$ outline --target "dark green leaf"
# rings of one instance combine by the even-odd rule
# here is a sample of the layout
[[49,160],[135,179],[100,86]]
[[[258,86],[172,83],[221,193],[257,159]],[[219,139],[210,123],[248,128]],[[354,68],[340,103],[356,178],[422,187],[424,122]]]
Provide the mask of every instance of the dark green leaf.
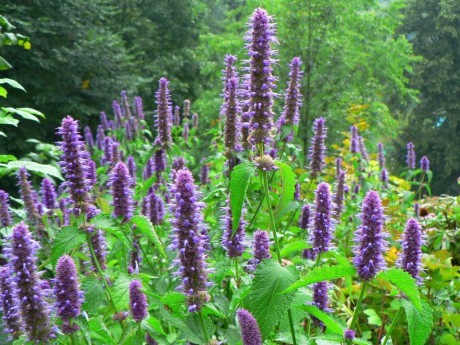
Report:
[[389,282],[396,287],[405,294],[418,310],[421,310],[420,296],[419,295],[418,287],[414,278],[408,273],[401,269],[395,268],[391,268],[378,274],[376,278],[382,279]]
[[294,242],[293,242],[286,245],[281,249],[280,253],[282,257],[284,257],[293,252],[301,251],[308,248],[311,248],[311,244],[310,246],[306,241],[307,240],[299,240]]
[[[243,205],[246,194],[251,178],[255,171],[255,167],[252,163],[243,162],[235,167],[232,171],[231,175],[230,184],[230,204],[232,215],[234,220],[239,220],[241,216]],[[239,224],[239,221],[233,221],[233,236]]]
[[292,201],[294,196],[296,180],[296,177],[290,166],[282,162],[278,161],[275,164],[280,168],[276,173],[281,175],[282,181],[282,189],[280,195],[279,201],[276,208],[278,212],[286,208],[290,201]]
[[156,232],[155,228],[151,222],[148,218],[142,215],[137,215],[132,218],[132,223],[136,225],[138,230],[142,232],[145,236],[146,235],[149,242],[153,243],[164,258],[167,259],[167,257],[162,243]]
[[131,282],[131,278],[127,275],[123,273],[120,273],[113,283],[112,289],[112,293],[113,301],[116,307],[118,312],[124,310],[128,310],[129,300],[129,286]]
[[421,308],[418,310],[413,304],[406,300],[402,298],[401,303],[405,310],[408,323],[408,327],[410,343],[412,345],[424,345],[428,339],[430,335],[433,324],[433,313],[429,306],[425,301],[421,301]]
[[84,298],[83,309],[89,313],[96,312],[99,307],[105,296],[103,284],[98,278],[92,277],[86,277],[82,282],[82,289],[84,292]]
[[54,242],[51,253],[51,261],[54,267],[58,260],[62,255],[67,254],[71,254],[72,250],[76,249],[82,245],[86,240],[86,234],[82,231],[76,227],[68,226],[59,231]]
[[328,314],[323,311],[319,310],[316,306],[312,305],[302,305],[296,307],[298,308],[305,311],[323,322],[329,331],[339,335],[343,335],[344,329],[341,325],[337,322]]

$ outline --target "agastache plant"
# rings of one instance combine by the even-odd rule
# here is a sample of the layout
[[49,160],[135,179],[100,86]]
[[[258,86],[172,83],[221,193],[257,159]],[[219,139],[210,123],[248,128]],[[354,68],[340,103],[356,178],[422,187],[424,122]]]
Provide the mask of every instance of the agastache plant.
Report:
[[248,261],[247,268],[248,272],[253,272],[257,269],[257,265],[265,259],[271,258],[271,255],[269,251],[270,246],[270,242],[268,232],[262,230],[258,230],[254,232],[253,245],[253,258]]
[[359,150],[361,154],[361,156],[365,161],[369,161],[369,156],[366,149],[364,142],[364,140],[362,136],[358,136],[358,142]]
[[385,165],[385,160],[383,148],[383,144],[381,143],[379,143],[378,146],[378,161],[380,170],[384,169]]
[[123,222],[126,222],[130,220],[132,216],[133,208],[132,192],[131,188],[132,182],[128,169],[123,162],[119,162],[112,170],[110,178],[111,192],[113,199],[113,203],[114,207],[113,214],[114,217],[122,217]]
[[414,144],[411,142],[409,142],[406,147],[407,149],[406,162],[409,168],[410,169],[414,170],[416,166],[416,157]]
[[41,191],[42,201],[44,205],[48,210],[52,212],[57,206],[56,199],[57,198],[55,189],[54,184],[48,179],[46,178],[42,180]]
[[262,345],[262,338],[258,324],[256,320],[252,314],[248,311],[244,309],[239,309],[237,312],[237,316],[240,327],[241,336],[243,345]]
[[326,136],[327,132],[327,128],[325,126],[325,118],[319,118],[314,121],[313,130],[314,134],[312,138],[312,143],[310,148],[308,157],[310,161],[310,178],[315,179],[321,172],[325,164],[324,162],[325,154],[326,147],[324,143]]
[[88,150],[92,150],[94,146],[94,139],[91,130],[89,126],[86,126],[84,129],[84,136],[85,140]]
[[430,163],[427,157],[425,156],[423,156],[420,162],[420,167],[422,171],[426,173],[429,169],[429,165]]
[[0,225],[3,229],[4,228],[11,225],[12,221],[11,216],[9,209],[9,194],[2,190],[0,190]]
[[166,78],[161,78],[159,82],[159,88],[156,94],[156,99],[157,107],[155,123],[157,128],[157,138],[162,142],[162,147],[167,148],[170,146],[172,140],[171,137],[172,115],[172,106],[171,106],[169,90],[168,88],[169,82]]
[[310,206],[306,204],[304,205],[303,205],[301,210],[301,214],[299,218],[299,228],[306,230],[309,228],[310,222],[310,213],[311,215]]
[[223,207],[222,225],[223,229],[222,245],[226,250],[229,257],[240,257],[244,252],[246,246],[245,243],[245,231],[246,221],[244,220],[245,210],[243,209],[238,225],[234,235],[233,234],[233,225],[234,219],[230,207]]
[[421,267],[421,262],[422,256],[421,247],[424,242],[422,238],[421,227],[417,220],[412,218],[407,221],[401,243],[402,250],[401,255],[397,262],[397,265],[407,272],[415,279],[419,282],[421,281],[420,275]]
[[350,152],[353,153],[358,153],[359,151],[358,135],[358,131],[357,127],[353,125],[353,126],[350,127]]
[[10,335],[10,339],[17,339],[21,333],[23,328],[19,313],[19,302],[16,296],[16,285],[11,268],[7,266],[0,267],[0,292],[1,308],[3,316],[4,331]]
[[337,177],[336,188],[333,198],[334,206],[334,215],[335,219],[339,220],[343,211],[344,192],[345,186],[345,179],[346,175],[345,171],[340,171]]
[[[301,77],[302,79],[301,59],[295,56],[290,63],[290,73],[289,75],[290,79],[288,83],[288,87],[285,94],[285,103],[284,110],[279,119],[277,124],[278,128],[278,132],[285,136],[281,139],[285,142],[289,142],[293,141],[294,133],[292,127],[298,125],[299,121],[299,110],[301,105],[300,82]],[[288,127],[288,132],[283,134],[283,128]]]
[[139,323],[148,316],[147,305],[148,307],[146,295],[141,291],[143,287],[141,283],[137,280],[133,280],[129,286],[129,291],[130,311],[132,318],[138,323]]
[[272,58],[274,52],[271,47],[272,44],[277,42],[275,35],[275,29],[271,18],[263,8],[257,8],[253,13],[249,25],[249,30],[245,38],[248,43],[245,47],[248,49],[249,61],[249,89],[250,101],[249,112],[251,116],[251,131],[249,137],[249,142],[254,145],[260,144],[271,145],[272,137],[271,131],[273,126],[273,102],[274,94],[272,90],[275,86],[275,78],[272,74],[274,61]]
[[[328,293],[328,283],[325,281],[324,281],[313,284],[313,300],[312,304],[316,306],[319,310],[324,311],[328,311],[329,298]],[[313,322],[317,327],[324,328],[324,323],[318,319],[314,317],[312,317]]]
[[312,253],[315,257],[321,253],[327,252],[330,248],[330,243],[334,230],[335,221],[332,217],[333,212],[333,207],[329,184],[322,182],[318,186],[315,192],[315,212],[310,236],[310,240],[312,245]]

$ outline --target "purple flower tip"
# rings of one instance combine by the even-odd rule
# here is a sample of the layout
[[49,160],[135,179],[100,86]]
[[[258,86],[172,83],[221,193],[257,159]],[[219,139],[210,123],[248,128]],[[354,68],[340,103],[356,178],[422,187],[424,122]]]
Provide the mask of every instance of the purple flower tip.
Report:
[[133,207],[132,192],[130,187],[132,184],[128,169],[123,162],[119,162],[113,169],[111,173],[110,181],[114,207],[113,214],[114,217],[123,217],[124,222],[128,221],[132,216]]
[[237,316],[240,327],[241,336],[243,345],[262,345],[262,339],[259,327],[256,320],[250,312],[244,309],[239,309],[237,312]]
[[327,252],[329,249],[332,236],[334,230],[335,220],[331,219],[332,209],[332,203],[329,184],[322,182],[317,187],[315,194],[315,208],[314,223],[311,232],[311,237],[312,249],[315,254]]
[[313,130],[314,134],[312,138],[312,144],[310,148],[308,157],[310,161],[310,178],[313,179],[317,177],[325,165],[324,160],[324,156],[326,149],[324,142],[326,137],[327,131],[325,124],[326,120],[323,118],[319,118],[314,121]]
[[406,162],[410,170],[411,169],[415,169],[416,165],[416,157],[414,144],[411,142],[409,142],[406,147],[407,149]]
[[270,242],[268,232],[262,230],[258,230],[254,232],[253,245],[253,258],[248,261],[247,271],[254,272],[256,269],[258,264],[264,260],[272,257],[269,251],[270,246]]
[[147,317],[148,313],[147,308],[147,300],[145,295],[141,290],[143,285],[139,281],[133,280],[130,284],[129,288],[130,308],[131,314],[134,320],[139,323],[140,322]]
[[430,163],[427,157],[425,156],[423,156],[420,162],[420,166],[422,170],[422,171],[426,172],[430,169],[429,168]]
[[424,242],[422,238],[421,227],[417,220],[412,218],[407,221],[401,243],[402,249],[401,256],[398,260],[397,265],[407,272],[415,279],[419,282],[421,281],[420,275],[421,265],[421,260],[422,256],[421,247]]
[[346,329],[344,332],[344,338],[348,340],[353,340],[355,337],[355,332],[351,329]]

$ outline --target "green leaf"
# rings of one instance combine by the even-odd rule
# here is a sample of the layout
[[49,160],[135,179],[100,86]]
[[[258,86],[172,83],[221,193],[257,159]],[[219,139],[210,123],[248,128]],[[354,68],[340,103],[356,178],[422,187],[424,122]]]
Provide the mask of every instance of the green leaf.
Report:
[[344,327],[337,322],[328,314],[323,311],[319,310],[316,306],[312,305],[302,305],[296,307],[298,308],[305,311],[311,315],[315,317],[324,323],[328,330],[334,333],[339,335],[343,335],[344,329]]
[[34,121],[39,123],[40,122],[38,118],[30,113],[19,108],[2,108],[5,110],[9,112],[9,113],[13,113],[18,115],[25,119]]
[[132,223],[136,225],[138,230],[148,237],[147,238],[150,242],[154,244],[164,258],[167,259],[166,253],[164,249],[163,245],[159,237],[156,232],[155,228],[151,222],[148,218],[142,215],[137,215],[131,218]]
[[110,332],[104,323],[102,319],[102,316],[99,316],[99,318],[91,318],[88,322],[89,327],[92,337],[96,339],[100,340],[107,344],[112,344],[116,343],[112,336]]
[[401,303],[405,310],[408,323],[408,327],[410,343],[412,345],[424,345],[430,335],[433,324],[433,318],[432,311],[429,306],[425,301],[420,301],[421,307],[419,311],[413,304],[406,300],[402,298]]
[[112,289],[112,293],[113,301],[117,310],[117,311],[128,310],[129,300],[129,286],[131,282],[131,278],[124,273],[120,273],[113,283]]
[[382,279],[389,282],[396,287],[405,294],[418,310],[421,310],[420,296],[419,295],[418,287],[414,278],[408,273],[401,269],[395,268],[391,268],[378,274],[376,278]]
[[329,266],[317,267],[310,271],[298,281],[293,284],[286,289],[283,293],[287,293],[297,289],[304,286],[312,284],[317,282],[335,279],[351,276],[353,276],[356,274],[356,270],[351,264],[347,262],[348,263],[342,263],[338,265],[333,266]]
[[24,108],[17,108],[17,110],[23,111],[28,113],[31,114],[42,117],[42,118],[46,118],[44,114],[37,110],[32,108],[22,107]]
[[0,163],[3,163],[11,161],[15,161],[18,159],[15,156],[11,155],[0,155]]
[[14,88],[19,89],[25,92],[26,91],[21,84],[20,84],[16,81],[12,79],[6,78],[0,78],[0,84],[8,84]]
[[7,115],[5,116],[1,116],[0,119],[0,125],[11,125],[17,127],[17,125],[19,122],[20,121],[16,119],[11,116]]
[[250,304],[249,309],[258,322],[261,331],[264,337],[268,337],[271,333],[274,327],[286,312],[294,296],[294,293],[288,294],[281,294],[285,289],[297,279],[297,272],[291,267],[286,268],[282,266],[277,262],[272,260],[266,260],[258,265],[249,296]]
[[0,56],[0,70],[7,70],[12,68],[12,67],[4,58]]
[[6,98],[7,98],[7,93],[8,93],[6,89],[5,88],[0,86],[0,96]]
[[295,191],[296,178],[295,174],[290,166],[282,162],[278,161],[274,163],[281,169],[277,171],[281,176],[283,183],[282,189],[277,207],[276,209],[279,211],[285,209],[289,202],[293,199]]
[[105,296],[103,284],[98,278],[94,277],[86,277],[82,283],[82,289],[84,292],[84,298],[83,309],[89,313],[95,313],[98,309]]
[[293,253],[291,252],[301,251],[308,248],[311,248],[311,244],[310,246],[306,241],[307,240],[300,240],[290,243],[282,248],[280,252],[280,255],[283,257],[287,256],[287,255]]
[[[234,167],[231,174],[230,185],[230,206],[233,218],[236,220],[240,220],[244,201],[249,184],[252,177],[255,171],[255,165],[245,162],[244,162]],[[239,223],[238,221],[234,221],[232,225],[233,227],[233,232],[232,236],[234,235],[238,227]]]
[[365,309],[367,310],[363,310],[364,314],[368,316],[367,318],[368,320],[368,324],[373,325],[379,326],[379,328],[382,324],[382,321],[380,317],[374,309]]
[[164,336],[166,336],[167,335],[163,329],[161,325],[161,321],[152,316],[150,316],[147,320],[143,320],[142,323],[142,328],[150,332],[154,331],[155,332]]
[[[138,329],[138,324],[133,320],[128,320],[125,325],[124,325],[122,334],[117,344],[134,344],[135,342],[133,338],[133,336],[135,336]],[[126,342],[130,341],[129,342],[129,343]]]
[[294,200],[290,202],[288,202],[290,203],[275,216],[277,222],[285,215],[292,212],[292,211],[296,211],[299,210],[302,204],[300,201]]
[[57,178],[61,180],[64,180],[61,174],[57,168],[51,165],[42,164],[34,162],[28,161],[24,161],[18,160],[20,161],[12,161],[5,165],[1,164],[12,171],[19,170],[19,168],[24,167],[29,171],[40,174],[47,175]]
[[58,232],[51,251],[51,261],[53,266],[55,266],[58,260],[62,255],[71,253],[71,251],[80,247],[86,240],[86,234],[76,227],[71,226],[67,226]]
[[160,300],[172,313],[175,316],[181,317],[181,315],[185,312],[185,308],[186,298],[184,294],[177,292],[167,292]]
[[127,248],[131,248],[131,245],[126,233],[123,231],[122,226],[117,220],[106,214],[101,214],[96,217],[89,222],[93,224],[95,228],[100,229],[113,235],[123,242],[123,245]]

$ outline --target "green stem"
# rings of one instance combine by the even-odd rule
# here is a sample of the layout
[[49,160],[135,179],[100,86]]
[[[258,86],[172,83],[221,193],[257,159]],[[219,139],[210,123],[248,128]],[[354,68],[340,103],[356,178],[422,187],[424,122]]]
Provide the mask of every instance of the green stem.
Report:
[[139,345],[142,345],[143,343],[142,331],[141,327],[141,323],[139,321],[138,326],[138,333]]
[[235,279],[237,288],[239,288],[239,273],[238,262],[238,258],[236,257],[234,258],[235,268]]
[[292,314],[291,309],[288,309],[288,316],[290,327],[290,331],[292,336],[292,340],[294,345],[296,344],[296,339],[294,326]]
[[200,321],[203,331],[205,339],[206,344],[210,343],[209,342],[209,339],[205,325],[203,315],[201,309],[198,313]]
[[391,324],[389,329],[386,335],[384,340],[383,345],[386,345],[388,340],[389,339],[392,332],[402,312],[403,308],[404,307],[400,307],[394,319]]
[[360,294],[356,305],[351,323],[349,328],[352,329],[357,321],[360,307],[366,290],[367,284],[367,282],[364,282],[362,286]]

